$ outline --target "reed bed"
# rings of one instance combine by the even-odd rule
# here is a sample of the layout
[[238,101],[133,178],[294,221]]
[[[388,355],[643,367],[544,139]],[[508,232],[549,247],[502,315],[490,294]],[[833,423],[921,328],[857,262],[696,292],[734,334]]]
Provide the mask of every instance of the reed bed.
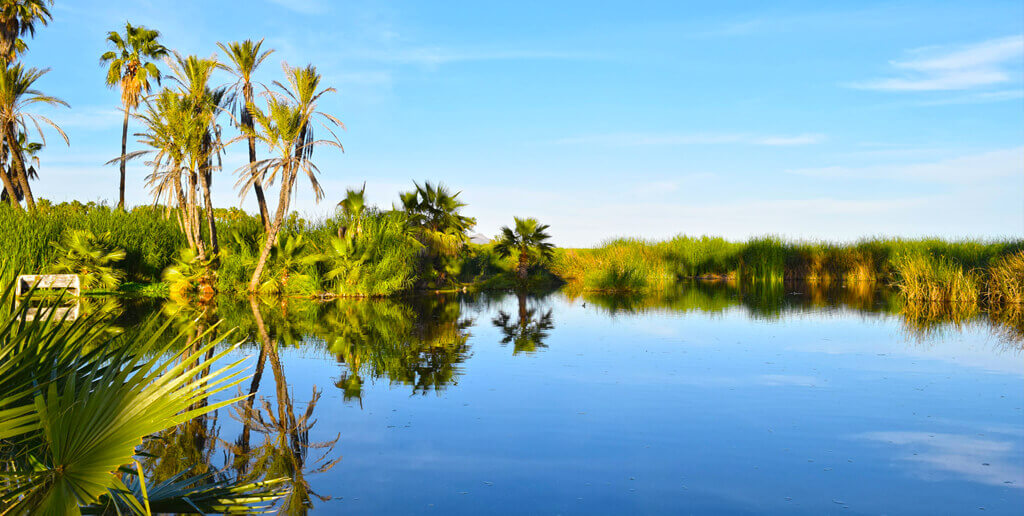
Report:
[[1018,304],[1024,301],[1024,241],[1001,241],[922,239],[869,239],[847,244],[824,242],[790,242],[777,237],[764,237],[738,242],[712,237],[679,236],[666,241],[650,241],[638,239],[619,239],[610,241],[597,248],[563,250],[557,254],[551,270],[563,278],[572,290],[605,292],[618,291],[649,292],[664,291],[680,281],[697,278],[731,280],[744,284],[757,283],[773,284],[793,280],[825,285],[836,284],[880,283],[896,287],[909,300],[966,304],[984,301],[991,304]]

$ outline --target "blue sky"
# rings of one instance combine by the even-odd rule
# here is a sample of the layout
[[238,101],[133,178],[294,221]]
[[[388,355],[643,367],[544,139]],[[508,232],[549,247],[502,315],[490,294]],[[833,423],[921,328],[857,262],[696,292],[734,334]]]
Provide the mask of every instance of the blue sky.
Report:
[[[687,5],[677,2],[387,2],[308,0],[253,0],[245,2],[75,0],[53,6],[54,21],[37,32],[24,61],[54,69],[38,86],[70,102],[73,109],[44,111],[68,131],[70,148],[49,133],[36,195],[56,200],[116,200],[117,169],[102,164],[119,154],[121,115],[116,91],[105,89],[98,57],[105,49],[105,33],[129,21],[162,31],[164,44],[185,53],[214,54],[217,42],[260,37],[277,50],[258,75],[266,84],[280,77],[280,62],[315,64],[337,91],[320,105],[346,123],[344,154],[325,148],[315,156],[328,198],[317,206],[306,188],[296,197],[295,209],[312,217],[329,212],[347,188],[366,181],[369,201],[387,207],[415,180],[442,181],[460,191],[481,232],[491,235],[515,216],[534,216],[550,224],[558,245],[583,246],[621,235],[663,238],[679,233],[723,235],[734,239],[770,233],[795,238],[846,240],[872,235],[1024,237],[1024,6],[1021,2],[920,3],[916,2],[723,2]],[[225,169],[214,181],[215,205],[238,205],[232,172],[246,159],[243,146],[229,147]],[[143,184],[146,168],[140,163],[129,167],[128,198],[132,204],[150,203]]]

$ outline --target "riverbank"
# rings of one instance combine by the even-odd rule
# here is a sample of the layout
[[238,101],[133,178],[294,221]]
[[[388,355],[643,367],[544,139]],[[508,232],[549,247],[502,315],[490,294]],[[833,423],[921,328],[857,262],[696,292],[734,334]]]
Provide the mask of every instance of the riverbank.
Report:
[[[1003,241],[878,238],[849,243],[789,241],[771,237],[732,242],[721,238],[680,236],[663,242],[620,238],[593,249],[556,249],[550,261],[530,267],[525,284],[526,289],[548,289],[564,284],[569,292],[656,293],[670,291],[682,282],[701,279],[743,284],[800,281],[824,285],[880,284],[893,287],[912,302],[936,302],[1018,308],[1024,303],[1024,239]],[[172,214],[160,207],[138,207],[124,213],[103,205],[74,203],[51,205],[43,201],[38,213],[28,214],[0,205],[0,279],[9,280],[17,273],[89,271],[91,291],[164,297],[207,297],[215,293],[243,293],[252,271],[262,229],[258,218],[237,209],[215,210],[221,253],[204,261],[189,255],[185,238]],[[447,257],[430,256],[408,230],[399,212],[369,211],[356,221],[337,216],[311,221],[294,216],[286,221],[279,244],[274,248],[261,290],[263,294],[318,298],[395,296],[424,291],[503,290],[525,285],[515,277],[515,259],[498,255],[493,244],[466,244]]]

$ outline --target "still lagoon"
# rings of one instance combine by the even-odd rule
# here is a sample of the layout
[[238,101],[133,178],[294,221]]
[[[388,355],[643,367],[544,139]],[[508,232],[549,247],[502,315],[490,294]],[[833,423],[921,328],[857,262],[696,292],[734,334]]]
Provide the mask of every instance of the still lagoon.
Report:
[[[727,288],[693,287],[665,297],[580,296],[556,291],[545,295],[428,295],[396,300],[342,300],[325,303],[216,301],[202,316],[237,328],[253,379],[242,384],[242,393],[255,392],[254,402],[216,413],[154,441],[176,464],[146,463],[150,471],[174,471],[186,463],[209,464],[235,472],[289,477],[293,492],[277,506],[285,513],[340,514],[1014,514],[1024,508],[1024,354],[1020,326],[981,313],[946,314],[901,308],[887,293],[838,291],[824,294],[793,286],[756,296]],[[134,319],[147,311],[195,317],[172,306],[152,307],[144,303],[123,308]]]

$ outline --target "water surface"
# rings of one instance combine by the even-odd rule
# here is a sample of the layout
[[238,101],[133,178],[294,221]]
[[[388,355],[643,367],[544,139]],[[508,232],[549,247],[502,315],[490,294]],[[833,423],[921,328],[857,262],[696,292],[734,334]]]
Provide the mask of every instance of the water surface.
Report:
[[239,327],[258,377],[253,386],[258,397],[249,410],[224,411],[170,435],[166,451],[174,458],[148,467],[171,470],[191,461],[291,477],[294,488],[285,512],[323,514],[653,514],[762,513],[849,514],[1012,514],[1024,507],[1024,370],[1020,326],[991,320],[984,314],[953,314],[901,307],[885,292],[835,291],[825,294],[798,287],[753,294],[732,289],[696,287],[657,297],[476,295],[424,296],[398,300],[345,300],[322,304],[219,301],[207,316]]

